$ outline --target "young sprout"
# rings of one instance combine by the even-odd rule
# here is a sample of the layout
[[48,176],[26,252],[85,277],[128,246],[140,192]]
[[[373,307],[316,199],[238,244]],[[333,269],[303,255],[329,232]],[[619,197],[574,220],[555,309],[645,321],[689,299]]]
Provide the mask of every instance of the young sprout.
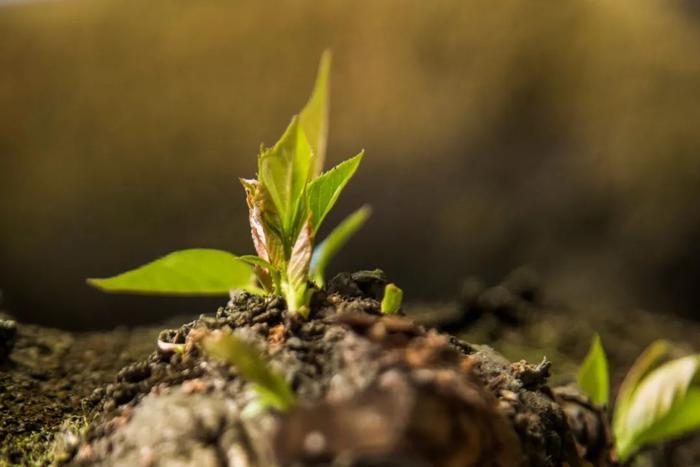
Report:
[[[668,351],[668,344],[663,341],[656,341],[645,350],[633,365],[624,379],[617,396],[613,418],[613,429],[617,457],[622,462],[627,461],[643,447],[649,444],[664,442],[696,430],[700,429],[700,355],[692,355],[661,363]],[[598,336],[595,336],[591,349],[579,374],[579,385],[595,403],[607,403],[608,374],[606,357]]]
[[601,405],[608,405],[609,391],[608,361],[600,339],[599,335],[595,333],[589,352],[584,361],[578,373],[578,385],[589,397],[593,403]]
[[323,287],[325,270],[329,261],[366,220],[370,211],[365,206],[349,216],[314,251],[314,243],[322,223],[362,161],[364,151],[322,174],[326,150],[329,108],[329,78],[331,61],[330,52],[325,52],[322,57],[315,85],[311,96],[299,115],[295,116],[278,142],[270,148],[262,147],[258,157],[258,173],[255,179],[240,179],[245,191],[255,255],[237,256],[225,251],[206,249],[192,249],[175,252],[143,266],[106,279],[88,279],[88,283],[107,292],[184,295],[224,295],[236,288],[260,294],[273,294],[285,297],[289,311],[308,318],[312,286]]
[[241,376],[250,382],[258,397],[258,402],[263,406],[283,412],[290,410],[296,405],[296,398],[290,386],[282,375],[272,370],[263,356],[254,346],[229,332],[215,331],[202,338],[202,346],[206,353],[227,363],[235,368]]
[[399,287],[392,283],[390,283],[385,286],[384,295],[381,304],[381,310],[382,314],[394,314],[398,312],[401,307],[402,303],[403,295],[403,291]]

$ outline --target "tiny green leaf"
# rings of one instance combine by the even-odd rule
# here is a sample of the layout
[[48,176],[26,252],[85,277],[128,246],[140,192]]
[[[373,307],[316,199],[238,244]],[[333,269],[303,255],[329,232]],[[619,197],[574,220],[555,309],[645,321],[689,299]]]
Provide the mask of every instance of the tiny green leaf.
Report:
[[651,442],[660,442],[692,429],[698,428],[699,416],[683,412],[698,408],[698,394],[691,386],[695,379],[700,365],[700,356],[692,355],[665,363],[649,373],[632,393],[627,411],[615,431],[617,453],[620,460],[624,461],[645,444]]
[[364,224],[371,213],[371,208],[368,206],[363,206],[349,216],[338,225],[314,251],[311,263],[311,279],[320,287],[324,287],[325,277],[325,271],[331,260],[347,242],[353,234],[359,230]]
[[216,331],[203,338],[202,343],[204,349],[207,353],[228,363],[236,368],[242,377],[252,383],[261,403],[267,406],[280,411],[288,411],[296,405],[296,398],[290,386],[282,375],[272,370],[265,359],[255,346],[228,332]]
[[307,196],[308,206],[312,216],[312,225],[315,233],[317,231],[323,220],[336,202],[344,188],[356,171],[364,155],[364,150],[356,156],[341,163],[332,169],[324,173],[310,183],[308,187]]
[[385,287],[384,295],[381,304],[381,310],[382,314],[394,314],[398,312],[401,307],[402,302],[403,298],[403,291],[399,287],[392,283],[388,283]]
[[300,114],[300,123],[307,137],[313,152],[312,161],[312,174],[315,178],[320,173],[323,167],[325,157],[328,131],[329,107],[329,97],[331,58],[330,50],[326,50],[322,55],[318,70],[316,81],[311,95],[307,103]]
[[595,404],[607,405],[609,398],[609,384],[608,361],[599,336],[597,333],[593,339],[590,349],[578,373],[578,385],[591,400]]
[[279,141],[270,149],[265,149],[259,158],[259,178],[264,188],[269,194],[281,220],[282,229],[288,241],[292,234],[293,225],[297,217],[297,213],[309,176],[312,151],[305,135],[298,122],[298,118],[294,117],[292,121]]
[[229,252],[211,249],[190,249],[171,253],[145,265],[110,278],[94,278],[86,280],[89,284],[107,292],[120,293],[190,295],[226,295],[232,289],[248,289],[254,279],[252,268]]

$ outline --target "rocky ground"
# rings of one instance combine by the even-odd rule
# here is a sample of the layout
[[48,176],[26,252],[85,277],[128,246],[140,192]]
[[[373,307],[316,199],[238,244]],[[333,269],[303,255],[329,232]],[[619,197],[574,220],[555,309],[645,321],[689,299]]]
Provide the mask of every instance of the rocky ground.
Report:
[[[84,465],[463,465],[605,465],[610,463],[604,416],[568,387],[551,388],[570,381],[595,329],[602,333],[617,379],[646,343],[660,336],[684,342],[679,351],[697,349],[695,325],[638,313],[631,330],[628,317],[577,313],[546,301],[533,274],[520,270],[492,288],[468,279],[458,301],[440,306],[419,305],[406,308],[411,319],[381,316],[377,308],[384,278],[373,273],[342,274],[314,298],[312,319],[302,323],[287,316],[282,300],[239,295],[213,315],[203,315],[187,324],[99,333],[74,334],[0,320],[0,465],[44,465],[51,462]],[[203,355],[197,339],[211,330],[232,328],[267,354],[272,366],[283,373],[297,394],[301,405],[287,414],[264,412],[248,417],[245,410],[256,397],[249,384],[227,365]],[[700,461],[694,440],[685,440],[647,457],[655,465],[697,465]],[[487,347],[466,342],[488,343],[508,358]]]

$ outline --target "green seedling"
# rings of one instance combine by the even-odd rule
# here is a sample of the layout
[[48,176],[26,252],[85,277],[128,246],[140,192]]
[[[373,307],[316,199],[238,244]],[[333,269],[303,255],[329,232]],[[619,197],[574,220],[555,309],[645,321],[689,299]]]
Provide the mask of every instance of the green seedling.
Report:
[[[616,400],[612,420],[616,452],[620,462],[626,462],[644,446],[664,442],[696,430],[700,428],[700,355],[692,355],[669,361],[663,361],[668,352],[668,344],[664,341],[655,341],[643,352],[630,369],[623,381]],[[596,336],[579,375],[579,384],[594,402],[605,403],[609,381],[607,369],[607,360],[598,336]]]
[[608,405],[609,395],[608,361],[600,339],[599,335],[595,333],[591,347],[578,373],[578,384],[583,391],[587,394],[593,403],[601,405]]
[[262,147],[258,157],[257,179],[240,179],[245,191],[252,237],[257,255],[236,256],[229,252],[210,249],[192,249],[175,252],[136,269],[106,279],[88,279],[88,283],[106,292],[148,294],[193,295],[224,295],[235,289],[244,289],[254,293],[279,295],[286,299],[288,309],[306,318],[309,312],[308,304],[314,286],[323,287],[326,267],[334,255],[365,222],[371,211],[365,206],[348,217],[314,251],[314,242],[322,223],[362,161],[363,152],[322,174],[328,131],[330,54],[326,51],[322,57],[312,95],[299,115],[295,116],[278,142],[270,148]]
[[262,407],[274,409],[283,412],[290,410],[296,405],[296,398],[290,386],[282,375],[272,370],[265,359],[255,346],[229,332],[215,331],[202,338],[202,346],[206,353],[227,363],[235,368],[241,376],[250,382],[258,397],[258,402]]
[[403,291],[399,287],[392,283],[390,283],[385,286],[384,295],[381,304],[381,310],[382,314],[394,314],[398,312],[401,307],[403,298]]

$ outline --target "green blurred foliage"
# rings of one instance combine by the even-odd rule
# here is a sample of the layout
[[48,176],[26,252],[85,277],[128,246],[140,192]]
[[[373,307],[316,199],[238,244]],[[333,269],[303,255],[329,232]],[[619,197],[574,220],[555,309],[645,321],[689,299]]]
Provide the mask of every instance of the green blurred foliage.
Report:
[[84,288],[82,277],[109,275],[174,249],[207,245],[242,252],[251,251],[243,194],[235,178],[253,175],[259,142],[271,144],[306,98],[318,57],[326,46],[335,51],[328,167],[362,146],[367,152],[364,168],[327,224],[334,225],[361,201],[370,200],[377,214],[339,259],[341,269],[384,267],[410,297],[449,297],[465,273],[478,272],[494,278],[523,261],[540,269],[556,291],[571,299],[692,312],[700,303],[693,289],[700,278],[700,105],[700,16],[681,1],[644,0],[535,2],[527,0],[485,0],[281,2],[63,0],[0,7],[0,283],[12,311],[21,317],[75,327],[151,320],[173,311],[170,306],[101,297]]

